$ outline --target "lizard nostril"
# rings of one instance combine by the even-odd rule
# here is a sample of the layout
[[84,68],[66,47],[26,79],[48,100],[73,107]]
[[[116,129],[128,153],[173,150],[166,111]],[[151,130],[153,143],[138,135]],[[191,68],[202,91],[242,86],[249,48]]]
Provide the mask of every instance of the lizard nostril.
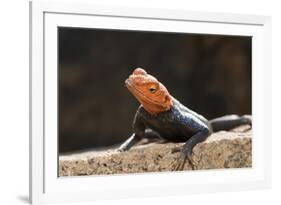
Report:
[[136,68],[133,72],[133,75],[146,75],[147,73],[144,69],[140,68]]

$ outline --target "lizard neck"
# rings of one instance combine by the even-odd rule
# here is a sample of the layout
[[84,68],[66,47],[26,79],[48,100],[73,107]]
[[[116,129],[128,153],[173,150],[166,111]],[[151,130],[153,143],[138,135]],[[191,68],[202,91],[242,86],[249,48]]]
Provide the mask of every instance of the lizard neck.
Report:
[[140,102],[144,109],[150,114],[154,116],[159,114],[160,113],[170,110],[173,105],[173,100],[172,96],[168,95],[165,102],[161,104],[153,102],[146,100],[140,100],[136,97]]

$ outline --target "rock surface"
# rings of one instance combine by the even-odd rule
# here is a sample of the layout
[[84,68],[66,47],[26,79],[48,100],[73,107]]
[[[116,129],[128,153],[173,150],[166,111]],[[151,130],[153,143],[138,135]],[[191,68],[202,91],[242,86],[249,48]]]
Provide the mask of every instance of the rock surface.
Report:
[[[131,173],[150,172],[171,171],[173,170],[173,166],[179,157],[180,152],[172,151],[181,146],[184,143],[163,143],[159,142],[149,143],[142,142],[141,144],[134,147],[130,150],[126,152],[118,152],[114,149],[110,149],[106,151],[90,151],[72,154],[62,155],[59,158],[59,176],[97,175]],[[207,169],[236,168],[251,167],[252,163],[252,148],[251,137],[252,133],[249,126],[241,126],[229,131],[221,131],[213,134],[204,142],[198,144],[194,147],[193,152],[194,169],[198,170]],[[190,170],[191,167],[187,161],[184,166],[184,170]]]

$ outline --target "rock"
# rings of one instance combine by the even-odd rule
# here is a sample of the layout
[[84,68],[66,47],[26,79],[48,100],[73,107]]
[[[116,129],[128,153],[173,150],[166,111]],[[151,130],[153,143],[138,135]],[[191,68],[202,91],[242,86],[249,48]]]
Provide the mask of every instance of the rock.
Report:
[[[59,176],[95,175],[149,172],[172,171],[173,166],[179,158],[180,151],[173,151],[181,147],[183,143],[160,143],[162,142],[147,143],[143,142],[143,143],[134,147],[130,150],[126,152],[118,152],[114,149],[110,149],[106,151],[89,151],[80,153],[63,155],[59,156]],[[233,168],[252,167],[252,151],[251,138],[252,132],[249,126],[245,125],[229,131],[222,131],[214,133],[205,141],[196,145],[193,150],[193,154],[192,158],[195,166],[194,165],[194,170],[212,169]],[[190,170],[191,167],[187,161],[184,166],[184,170]]]

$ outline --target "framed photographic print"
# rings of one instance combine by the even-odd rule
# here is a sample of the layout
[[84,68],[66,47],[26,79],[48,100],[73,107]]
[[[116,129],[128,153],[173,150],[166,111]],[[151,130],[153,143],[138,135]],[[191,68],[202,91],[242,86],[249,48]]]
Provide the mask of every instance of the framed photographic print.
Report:
[[261,16],[168,10],[108,7],[86,4],[43,2],[30,2],[30,185],[30,202],[34,204],[120,198],[245,190],[271,187],[271,85],[270,81],[271,69],[271,21],[270,17]]

